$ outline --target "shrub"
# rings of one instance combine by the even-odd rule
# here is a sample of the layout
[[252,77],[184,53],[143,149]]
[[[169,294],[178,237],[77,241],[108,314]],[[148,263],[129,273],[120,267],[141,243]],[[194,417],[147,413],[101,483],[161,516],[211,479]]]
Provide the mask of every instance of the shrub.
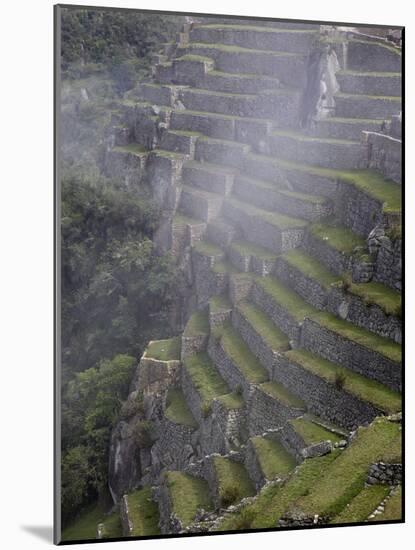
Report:
[[239,513],[235,518],[233,525],[233,529],[238,530],[243,530],[250,529],[255,518],[255,514],[253,508],[242,508]]
[[235,503],[238,499],[240,495],[239,496],[239,491],[237,487],[235,486],[228,486],[227,488],[226,486],[222,492],[220,499],[222,508],[226,508]]
[[343,372],[339,371],[335,374],[335,378],[334,382],[336,389],[341,390],[344,386],[346,380],[346,376]]
[[154,442],[154,427],[151,421],[142,420],[138,422],[134,427],[133,432],[133,437],[137,445],[141,448],[147,448],[151,447]]

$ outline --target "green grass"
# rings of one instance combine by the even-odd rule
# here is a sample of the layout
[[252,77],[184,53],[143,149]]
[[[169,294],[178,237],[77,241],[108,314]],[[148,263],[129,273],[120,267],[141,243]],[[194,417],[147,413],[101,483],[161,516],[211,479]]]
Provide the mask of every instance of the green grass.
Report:
[[303,220],[264,210],[242,201],[232,198],[227,198],[226,201],[234,207],[243,211],[248,215],[257,217],[266,222],[267,222],[281,230],[297,228],[295,229],[303,228],[307,225],[307,221]]
[[[311,459],[307,459],[297,468],[295,472],[283,485],[271,486],[262,491],[255,502],[244,507],[235,514],[229,515],[219,525],[218,530],[238,530],[242,528],[275,528],[279,519],[284,513],[290,505],[300,497],[308,492],[313,486],[325,473],[327,469],[339,455],[340,451],[335,451],[324,456]],[[244,515],[250,518],[248,522],[244,522]]]
[[204,335],[208,335],[210,330],[209,325],[209,321],[208,310],[198,311],[192,314],[187,323],[183,335],[186,337],[194,337]]
[[159,515],[158,505],[151,499],[151,487],[146,487],[128,494],[128,500],[129,516],[132,522],[133,528],[130,536],[148,536],[160,534],[160,530],[158,525]]
[[245,301],[238,304],[238,310],[247,320],[254,329],[271,349],[281,351],[288,350],[290,346],[288,337],[284,334],[260,308],[253,304]]
[[181,390],[175,389],[171,389],[168,394],[166,406],[165,415],[171,422],[187,426],[191,428],[195,428],[198,426],[187,404],[183,394]]
[[304,402],[298,398],[290,392],[281,384],[272,380],[271,382],[265,382],[259,386],[265,393],[279,401],[285,405],[289,407],[304,409],[306,408]]
[[179,336],[170,339],[154,341],[147,347],[146,353],[146,357],[162,361],[180,360],[181,340]]
[[200,222],[200,221],[185,215],[176,213],[173,218],[173,225],[199,225],[204,222]]
[[221,345],[228,356],[236,365],[248,382],[253,383],[260,383],[265,381],[268,377],[267,371],[259,362],[239,335],[231,325],[227,324],[223,329],[221,337]]
[[366,305],[377,305],[383,310],[386,315],[392,315],[401,316],[401,295],[389,287],[380,283],[372,281],[365,283],[352,283],[349,277],[347,281],[347,291],[361,298]]
[[125,153],[129,153],[139,155],[143,155],[141,154],[146,153],[150,152],[141,145],[134,143],[133,143],[123,146],[117,146],[112,149],[113,151],[118,152]]
[[315,223],[310,226],[310,231],[313,236],[323,241],[328,245],[338,251],[347,254],[352,254],[354,249],[359,246],[366,247],[366,243],[364,239],[346,227],[339,227]]
[[[221,44],[201,43],[191,43],[184,48],[197,49],[206,49],[215,51],[215,50],[224,52],[229,53],[240,53],[259,54],[276,57],[286,56],[289,57],[304,57],[304,55],[300,54],[285,52],[279,52],[267,50],[263,50],[240,47],[241,46],[234,46]],[[179,46],[178,50],[181,48]]]
[[369,427],[360,427],[355,438],[348,448],[344,450],[332,466],[326,470],[323,478],[315,484],[307,496],[303,497],[296,503],[296,507],[302,510],[308,515],[316,514],[331,519],[342,512],[347,504],[363,489],[370,465],[376,462],[383,461],[387,462],[390,457],[396,457],[400,455],[402,434],[397,423],[390,422],[384,418],[378,418]]
[[364,487],[361,492],[356,495],[346,506],[341,513],[334,517],[330,523],[335,524],[363,522],[368,519],[368,517],[377,507],[390,491],[390,487],[383,485],[373,485]]
[[212,163],[206,162],[190,161],[185,165],[191,168],[208,172],[215,174],[219,173],[224,174],[234,174],[234,169],[224,166]]
[[286,476],[295,468],[296,464],[294,459],[284,448],[278,441],[259,436],[251,438],[251,440],[253,445],[262,471],[266,479],[270,480],[278,477],[281,478]]
[[271,277],[258,278],[256,282],[269,296],[299,322],[305,319],[305,317],[313,315],[316,311],[313,307],[308,304],[297,294],[281,283],[276,278]]
[[217,258],[223,258],[225,254],[223,250],[218,246],[208,241],[199,241],[194,245],[193,249],[202,255],[207,256],[211,256]]
[[158,148],[153,150],[152,149],[152,153],[159,157],[166,158],[172,160],[181,160],[184,158],[184,154],[176,152],[159,149]]
[[200,132],[187,130],[183,130],[169,129],[168,133],[173,134],[178,136],[191,137],[199,137],[203,135]]
[[213,399],[221,395],[229,393],[229,389],[225,382],[216,369],[209,357],[206,353],[200,353],[187,357],[184,362],[184,366],[189,374],[196,389],[200,395],[204,404],[209,405]]
[[72,522],[69,526],[62,531],[62,540],[67,541],[95,539],[97,535],[97,528],[98,524],[104,522],[107,518],[105,514],[105,510],[103,505],[100,503],[91,506],[82,512],[79,517]]
[[226,274],[239,274],[239,272],[229,261],[225,260],[220,260],[215,262],[214,266],[210,269],[215,273]]
[[349,322],[339,319],[330,313],[322,312],[312,316],[312,319],[320,325],[332,331],[337,333],[341,336],[382,355],[395,362],[400,363],[402,354],[400,345],[390,340],[362,328],[356,326]]
[[257,245],[252,244],[246,241],[235,241],[231,243],[231,248],[238,252],[242,256],[252,256],[256,257],[260,259],[268,260],[272,260],[276,259],[276,255],[272,253],[268,250]]
[[308,371],[326,380],[331,384],[335,383],[337,374],[343,375],[344,378],[343,389],[351,393],[357,397],[372,404],[390,415],[403,409],[400,394],[378,382],[365,377],[354,372],[349,369],[341,367],[309,352],[301,350],[291,350],[285,353],[289,360],[298,364]]
[[239,409],[243,407],[245,403],[242,396],[235,392],[232,392],[218,397],[217,400],[220,403],[226,408],[230,410],[235,409]]
[[355,43],[357,43],[366,44],[370,46],[371,46],[375,45],[390,51],[391,52],[395,53],[396,55],[401,56],[401,50],[397,47],[379,41],[373,42],[369,40],[354,38],[349,41]]
[[103,522],[102,537],[106,539],[118,538],[123,537],[123,532],[120,514],[118,508],[112,512],[112,513],[105,517]]
[[326,144],[332,144],[343,145],[347,146],[351,144],[355,144],[359,142],[349,140],[333,138],[323,138],[310,136],[302,133],[298,131],[285,129],[279,129],[272,132],[271,136],[282,137],[286,137],[297,140],[300,142],[316,142]]
[[209,490],[207,482],[201,479],[195,478],[187,474],[172,471],[166,473],[167,485],[169,489],[172,505],[172,512],[177,516],[184,526],[188,526],[193,521],[198,509],[202,508],[208,510],[212,510],[212,504],[209,495]]
[[226,311],[232,309],[232,304],[227,296],[226,296],[217,295],[212,297],[209,301],[209,308],[211,313],[218,313],[224,311]]
[[226,30],[230,30],[253,31],[258,32],[266,34],[266,33],[279,34],[279,33],[286,34],[292,34],[290,33],[301,35],[308,34],[312,35],[316,35],[317,31],[313,30],[301,29],[282,29],[270,28],[252,25],[224,24],[206,24],[198,27],[198,28],[209,29]]
[[332,443],[336,443],[342,440],[342,437],[330,431],[308,419],[305,417],[300,417],[289,421],[289,422],[297,433],[302,437],[306,445],[312,445],[324,441],[331,441]]
[[191,54],[187,54],[175,59],[175,61],[179,61],[202,62],[213,62],[213,59],[208,57],[199,55]]
[[334,97],[341,97],[354,99],[358,100],[362,99],[369,100],[379,100],[390,101],[396,103],[398,108],[401,102],[401,96],[384,96],[378,95],[362,94],[358,94],[341,92],[337,92]]
[[398,487],[395,493],[388,500],[385,505],[385,510],[383,514],[376,515],[376,517],[369,520],[374,522],[379,521],[398,520],[402,520],[402,487]]
[[[220,456],[215,456],[213,459],[218,486],[219,498],[221,499],[223,506],[227,506],[241,500],[241,499],[255,494],[255,489],[243,464],[231,460]],[[226,499],[233,500],[233,502],[225,502]]]
[[320,262],[299,249],[292,249],[284,254],[282,257],[287,263],[301,272],[305,276],[318,282],[326,289],[339,280],[339,277],[334,275]]

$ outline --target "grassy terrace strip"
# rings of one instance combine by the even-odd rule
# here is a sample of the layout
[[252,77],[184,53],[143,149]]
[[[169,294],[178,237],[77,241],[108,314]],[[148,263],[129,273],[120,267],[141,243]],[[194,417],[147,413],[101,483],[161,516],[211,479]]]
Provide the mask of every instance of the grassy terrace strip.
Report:
[[361,237],[346,227],[340,226],[334,226],[316,223],[309,226],[310,233],[315,237],[323,241],[333,248],[346,254],[351,254],[356,247],[361,246],[366,247],[366,242],[363,237]]
[[265,488],[254,502],[243,507],[237,513],[226,516],[218,528],[218,530],[233,530],[263,528],[275,528],[279,519],[290,505],[303,495],[307,493],[325,472],[330,465],[336,460],[341,451],[335,451],[324,456],[311,459],[307,459],[300,465],[283,485],[270,486]]
[[225,260],[219,260],[221,261],[216,261],[214,265],[211,269],[212,272],[220,274],[238,274],[239,272],[229,261]]
[[223,258],[225,254],[221,248],[215,244],[205,240],[203,241],[198,241],[193,247],[194,250],[202,255],[207,256],[212,256],[216,258]]
[[378,521],[397,520],[402,519],[402,488],[401,485],[385,504],[385,510],[383,514],[376,515],[376,518],[371,518],[368,520],[374,522]]
[[62,531],[62,541],[70,541],[90,539],[95,539],[97,535],[97,527],[99,523],[105,523],[106,527],[105,534],[105,538],[113,538],[122,536],[122,529],[118,509],[109,515],[106,514],[103,504],[95,504],[83,511],[83,513]]
[[185,154],[161,149],[157,148],[152,150],[151,153],[157,156],[173,160],[183,160],[186,156]]
[[260,308],[253,304],[245,301],[242,301],[237,307],[240,312],[248,321],[254,329],[263,339],[268,346],[272,349],[282,351],[288,350],[290,346],[288,338],[272,321]]
[[170,339],[154,341],[147,347],[146,352],[146,357],[162,361],[176,360],[180,360],[181,341],[181,337],[175,337]]
[[254,256],[261,259],[267,259],[271,260],[276,258],[276,255],[271,253],[270,251],[257,245],[252,244],[246,241],[235,241],[231,243],[230,247],[235,250],[243,256]]
[[218,397],[216,400],[226,408],[230,410],[235,409],[239,409],[243,407],[245,403],[242,396],[236,392],[232,392]]
[[367,520],[369,516],[377,507],[387,495],[390,491],[390,487],[383,485],[374,485],[364,487],[361,492],[356,495],[346,506],[340,514],[333,518],[330,523],[335,524],[363,522]]
[[322,264],[317,260],[303,251],[297,248],[298,249],[293,249],[285,253],[282,257],[288,264],[300,271],[303,275],[320,283],[323,287],[328,288],[340,279],[334,275]]
[[258,387],[262,390],[267,394],[283,404],[289,407],[304,409],[306,408],[304,402],[300,399],[288,391],[281,383],[273,381],[263,383]]
[[193,54],[186,54],[182,56],[174,59],[174,61],[187,61],[206,62],[213,62],[213,59],[206,56],[204,56]]
[[218,296],[213,296],[209,301],[209,308],[211,313],[216,313],[228,310],[233,308],[232,304],[228,296],[216,295]]
[[253,206],[247,203],[234,198],[227,198],[226,201],[233,206],[242,210],[248,215],[255,216],[275,226],[279,229],[302,228],[306,226],[307,222],[303,220],[264,210]]
[[[401,187],[392,181],[387,179],[382,175],[372,170],[354,170],[346,171],[301,164],[281,159],[274,159],[275,164],[286,170],[299,171],[318,176],[351,184],[361,191],[383,204],[385,211],[395,212],[401,210],[401,197],[402,191]],[[352,119],[344,119],[348,121]]]
[[224,350],[229,357],[236,365],[248,382],[253,383],[260,383],[266,381],[268,377],[267,371],[259,362],[242,339],[238,333],[230,324],[226,324],[221,331],[220,341]]
[[268,277],[258,278],[256,280],[256,284],[262,288],[270,297],[290,314],[294,318],[298,321],[304,320],[307,316],[311,316],[316,313],[315,309],[307,303],[297,294],[281,283],[274,277],[266,276]]
[[199,225],[203,223],[205,223],[180,213],[176,213],[173,218],[172,221],[173,225],[179,226],[188,225]]
[[270,480],[278,477],[280,478],[284,477],[292,471],[297,464],[291,454],[287,452],[281,444],[277,441],[263,437],[258,436],[251,439],[253,445],[262,471],[267,479]]
[[340,139],[334,138],[323,138],[310,136],[306,134],[302,133],[298,131],[285,129],[279,129],[272,132],[271,136],[282,137],[286,137],[290,138],[295,139],[301,142],[318,142],[328,144],[333,143],[331,144],[345,145],[358,144],[359,142],[351,140]]
[[187,405],[186,401],[182,392],[178,389],[173,388],[168,392],[166,407],[165,412],[165,416],[173,423],[187,426],[191,428],[195,428],[198,426],[190,410]]
[[204,25],[200,25],[196,28],[208,29],[227,30],[253,31],[267,33],[273,34],[271,33],[284,33],[282,34],[289,33],[298,34],[302,35],[307,34],[313,35],[318,33],[314,30],[300,29],[280,29],[269,27],[265,27],[252,25],[224,24],[208,24]]
[[320,325],[338,334],[343,337],[363,346],[384,356],[400,364],[402,355],[401,345],[393,342],[389,339],[378,335],[365,329],[356,326],[349,322],[338,318],[331,313],[321,312],[312,316],[311,319]]
[[402,404],[401,395],[378,382],[365,377],[354,372],[349,369],[341,367],[309,352],[301,350],[290,350],[285,352],[285,356],[291,361],[299,365],[306,370],[325,380],[331,384],[335,384],[337,375],[342,375],[344,380],[342,388],[359,398],[372,404],[388,414],[399,412],[402,408]]
[[117,152],[134,154],[139,156],[150,152],[141,145],[134,143],[130,143],[130,144],[123,146],[115,146],[112,150],[112,151]]
[[196,478],[184,473],[175,471],[172,471],[165,474],[170,494],[172,505],[172,511],[182,523],[183,526],[188,526],[193,520],[198,509],[210,510],[213,506],[209,496],[209,490],[207,482],[201,479]]
[[242,53],[267,55],[271,55],[277,57],[297,57],[302,58],[305,56],[302,54],[298,54],[289,52],[254,49],[237,46],[221,44],[201,43],[192,42],[187,45],[177,47],[177,51],[180,51],[180,49],[202,49],[222,52],[229,53]]
[[184,166],[196,169],[201,170],[215,174],[219,173],[224,174],[231,175],[235,173],[235,169],[222,165],[206,162],[205,161],[201,162],[192,160],[187,162]]
[[[193,87],[188,87],[185,91],[207,96],[217,96],[225,98],[231,98],[236,96],[242,98],[246,98],[246,99],[250,98],[252,99],[258,97],[254,94],[239,94],[227,92],[222,92],[218,91],[199,88]],[[226,140],[214,140],[217,141],[228,141]],[[214,138],[209,138],[212,139]]]
[[401,295],[389,287],[380,283],[373,281],[366,283],[352,283],[350,277],[346,279],[347,291],[361,298],[366,305],[377,305],[383,310],[385,314],[390,315],[401,316]]
[[319,442],[328,440],[334,443],[339,442],[342,438],[338,435],[317,424],[306,417],[300,417],[298,418],[289,420],[289,422],[297,433],[302,437],[306,445],[311,445]]
[[205,353],[200,353],[187,357],[184,361],[184,366],[189,374],[196,389],[200,395],[204,404],[209,405],[213,399],[229,392],[229,388],[214,366],[208,355]]
[[242,464],[220,456],[215,456],[213,459],[218,486],[220,502],[224,508],[239,501],[243,498],[255,495],[255,489],[251,481],[245,468]]
[[186,325],[183,335],[186,337],[192,337],[202,335],[209,335],[209,319],[207,310],[203,311],[198,311],[192,314]]
[[132,522],[133,528],[130,536],[148,536],[160,534],[158,522],[159,522],[159,513],[158,506],[151,498],[151,487],[146,487],[144,488],[133,492],[127,495],[129,516]]
[[378,418],[369,427],[360,427],[355,438],[347,449],[346,448],[332,466],[326,470],[323,478],[313,486],[308,495],[303,497],[296,502],[296,507],[308,515],[319,515],[331,519],[342,512],[348,503],[363,489],[370,465],[376,462],[383,461],[387,462],[392,456],[395,460],[401,454],[401,440],[402,436],[399,424],[391,422],[384,418]]
[[365,44],[371,46],[375,45],[381,47],[394,53],[400,56],[401,56],[401,52],[400,48],[387,44],[383,42],[379,41],[374,42],[370,40],[361,39],[357,38],[352,38],[349,42]]

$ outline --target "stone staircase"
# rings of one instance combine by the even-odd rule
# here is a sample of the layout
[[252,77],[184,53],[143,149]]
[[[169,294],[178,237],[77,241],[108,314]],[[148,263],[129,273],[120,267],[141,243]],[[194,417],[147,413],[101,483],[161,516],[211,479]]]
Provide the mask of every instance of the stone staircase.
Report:
[[[156,392],[148,380],[139,380],[136,389],[145,396],[146,418],[156,424],[157,437],[144,468],[142,485],[153,486],[152,497],[159,505],[161,534],[226,528],[234,511],[261,498],[263,491],[290,492],[307,469],[314,472],[307,482],[317,496],[300,498],[301,518],[287,506],[274,514],[274,525],[312,524],[313,505],[320,522],[346,521],[364,501],[366,509],[385,498],[387,491],[360,488],[362,496],[341,486],[342,497],[333,504],[322,500],[327,482],[317,466],[326,460],[329,480],[353,445],[350,432],[400,411],[402,382],[400,285],[394,269],[384,269],[383,256],[395,267],[400,253],[401,190],[399,183],[368,167],[370,135],[381,134],[401,108],[401,52],[380,41],[368,41],[345,33],[335,40],[321,35],[319,26],[215,19],[215,24],[200,22],[157,58],[153,81],[139,85],[132,98],[122,104],[125,126],[109,155],[123,156],[129,175],[140,169],[164,212],[158,240],[161,250],[170,250],[179,263],[186,256],[192,279],[192,305],[181,338],[181,352],[154,359],[160,369]],[[335,74],[340,87],[334,97],[335,110],[330,117],[317,119],[306,129],[299,125],[310,52],[320,44],[330,44],[337,53],[341,69]],[[362,471],[369,468],[374,455],[361,457]],[[153,358],[149,347],[144,362]],[[351,514],[343,512],[349,502]],[[308,495],[294,490],[294,496]]]

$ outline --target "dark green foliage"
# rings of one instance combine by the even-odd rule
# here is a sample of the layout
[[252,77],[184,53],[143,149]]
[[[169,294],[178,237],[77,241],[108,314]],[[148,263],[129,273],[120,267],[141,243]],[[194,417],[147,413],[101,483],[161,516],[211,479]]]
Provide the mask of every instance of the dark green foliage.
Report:
[[134,427],[133,432],[133,437],[138,447],[143,448],[147,448],[151,447],[154,442],[153,436],[154,432],[154,427],[152,422],[143,420],[137,423]]
[[221,496],[221,505],[224,509],[230,506],[240,499],[240,492],[237,486],[228,486],[223,489]]
[[343,388],[346,381],[346,375],[342,372],[338,371],[335,375],[334,383],[336,388],[339,390],[340,390]]

